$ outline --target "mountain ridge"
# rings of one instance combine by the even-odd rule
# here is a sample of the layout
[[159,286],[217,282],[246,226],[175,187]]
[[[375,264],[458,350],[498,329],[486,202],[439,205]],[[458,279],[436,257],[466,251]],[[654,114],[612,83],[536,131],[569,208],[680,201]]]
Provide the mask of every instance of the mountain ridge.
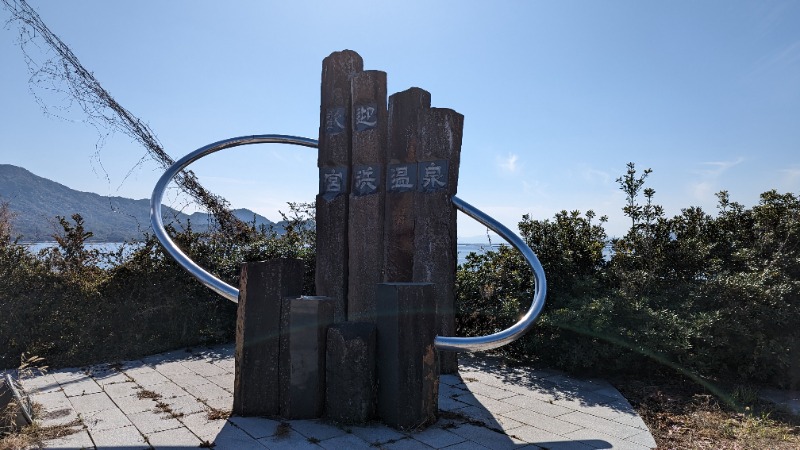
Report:
[[[70,219],[76,212],[83,217],[85,230],[94,233],[89,242],[117,242],[142,240],[145,232],[152,232],[149,215],[150,199],[132,199],[119,196],[105,196],[95,193],[74,190],[58,182],[36,175],[24,168],[7,164],[0,164],[0,202],[6,202],[14,215],[12,222],[14,236],[20,236],[21,242],[34,242],[53,241],[52,236],[62,230],[55,216],[62,216]],[[165,223],[178,223],[180,228],[190,223],[194,231],[206,231],[212,223],[212,215],[198,211],[189,215],[162,205],[162,212]],[[257,227],[277,224],[247,209],[241,208],[232,211],[235,216],[246,223],[254,223]],[[282,226],[275,229],[282,231]]]

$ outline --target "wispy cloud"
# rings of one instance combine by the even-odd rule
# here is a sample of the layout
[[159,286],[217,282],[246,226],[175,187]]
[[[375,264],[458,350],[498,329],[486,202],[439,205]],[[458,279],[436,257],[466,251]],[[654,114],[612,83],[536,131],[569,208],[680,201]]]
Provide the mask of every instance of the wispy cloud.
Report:
[[700,175],[707,178],[717,178],[730,169],[740,164],[746,160],[742,157],[739,157],[731,161],[724,161],[706,162],[700,163],[700,167],[695,171]]
[[786,45],[781,48],[774,51],[756,61],[753,68],[749,73],[749,77],[761,75],[771,72],[779,73],[784,72],[789,68],[794,66],[800,63],[800,39]]
[[497,157],[496,159],[498,167],[503,171],[509,173],[517,173],[521,169],[521,165],[519,162],[519,156],[516,154],[510,153],[505,157]]
[[719,189],[719,180],[722,176],[726,172],[745,161],[744,157],[740,157],[729,161],[720,161],[703,162],[692,172],[697,175],[697,179],[689,183],[688,190],[695,200],[704,201],[713,201],[714,195]]

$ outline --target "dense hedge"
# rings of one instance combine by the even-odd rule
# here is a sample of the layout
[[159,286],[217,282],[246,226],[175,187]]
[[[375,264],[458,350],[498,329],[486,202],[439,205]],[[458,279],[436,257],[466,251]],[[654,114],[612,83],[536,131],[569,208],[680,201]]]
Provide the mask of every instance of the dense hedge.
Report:
[[[643,188],[649,170],[638,176],[632,163],[618,181],[627,198],[624,210],[632,224],[626,235],[610,240],[603,227],[606,219],[590,212],[564,211],[545,221],[524,216],[519,224],[520,234],[538,255],[546,271],[548,283],[547,304],[535,327],[522,339],[501,350],[508,355],[569,370],[603,375],[613,372],[637,374],[668,370],[715,380],[800,388],[800,199],[793,194],[763,193],[757,206],[747,209],[721,192],[716,216],[691,207],[670,218],[653,202],[655,191]],[[173,262],[150,236],[129,255],[104,255],[86,250],[82,243],[91,234],[83,230],[81,218],[63,219],[58,248],[34,257],[13,240],[5,207],[0,212],[0,368],[16,366],[23,351],[45,357],[51,365],[74,365],[134,357],[168,349],[234,339],[235,307],[201,286]],[[459,335],[489,334],[510,326],[529,305],[533,289],[530,271],[516,252],[503,246],[498,251],[470,255],[457,272],[457,323]],[[313,293],[314,235],[309,221],[312,211],[295,208],[288,234],[280,236],[267,230],[254,230],[246,237],[225,238],[218,234],[174,233],[176,240],[196,261],[235,285],[240,262],[277,257],[301,257],[306,263],[306,293]],[[111,258],[108,270],[98,267],[99,258]]]
[[[606,374],[610,372],[645,373],[666,368],[691,376],[731,382],[764,383],[779,387],[800,388],[800,199],[793,194],[762,193],[759,204],[750,209],[731,201],[725,191],[719,194],[718,214],[714,217],[697,208],[687,208],[671,219],[653,202],[654,190],[642,189],[647,173],[637,178],[632,163],[627,174],[618,180],[629,198],[625,210],[632,223],[627,235],[609,241],[602,226],[606,219],[595,220],[594,213],[561,212],[552,220],[534,220],[526,215],[519,224],[520,233],[539,257],[547,274],[548,292],[546,308],[533,331],[503,351],[523,359],[535,359],[569,370]],[[490,333],[514,322],[531,301],[532,289],[530,272],[516,252],[502,247],[496,252],[470,256],[458,273],[458,329],[463,334]],[[637,203],[642,195],[646,203]]]
[[[59,246],[34,256],[12,239],[8,226],[0,227],[0,368],[16,367],[23,352],[44,357],[50,366],[81,365],[95,362],[128,359],[164,350],[234,340],[236,305],[224,300],[201,285],[171,259],[153,236],[148,236],[130,252],[122,250],[106,254],[86,249],[84,242],[92,233],[83,230],[82,217],[74,215],[72,221],[59,217],[64,232],[56,237]],[[190,228],[179,233],[171,230],[176,241],[195,261],[236,286],[240,262],[279,257],[302,258],[306,264],[306,285],[309,292],[314,263],[313,234],[303,226],[307,217],[299,209],[285,234],[279,236],[270,230],[254,230],[244,239],[227,239],[218,234],[194,234]],[[0,212],[8,218],[8,207]]]

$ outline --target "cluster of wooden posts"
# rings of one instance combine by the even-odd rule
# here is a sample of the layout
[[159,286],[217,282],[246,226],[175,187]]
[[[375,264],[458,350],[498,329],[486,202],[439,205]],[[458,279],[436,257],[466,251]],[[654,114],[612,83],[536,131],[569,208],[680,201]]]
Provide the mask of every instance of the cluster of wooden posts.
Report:
[[386,72],[364,71],[361,56],[348,50],[332,54],[323,61],[319,141],[319,194],[316,200],[316,297],[301,297],[303,266],[299,260],[275,260],[242,264],[237,330],[234,414],[276,416],[291,419],[325,417],[342,422],[355,423],[378,419],[399,429],[417,428],[435,422],[438,411],[438,375],[457,371],[455,353],[439,353],[434,346],[434,336],[454,334],[454,289],[456,262],[456,211],[450,199],[456,193],[464,116],[450,109],[430,108],[430,93],[415,87],[387,98]]

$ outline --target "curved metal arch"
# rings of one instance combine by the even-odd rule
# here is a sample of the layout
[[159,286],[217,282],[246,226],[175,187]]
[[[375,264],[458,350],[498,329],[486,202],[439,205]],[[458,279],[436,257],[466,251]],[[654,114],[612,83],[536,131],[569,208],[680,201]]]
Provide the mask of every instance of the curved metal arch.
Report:
[[[238,137],[219,141],[200,148],[188,154],[169,167],[157,182],[151,197],[150,211],[151,221],[155,235],[170,255],[186,270],[204,285],[223,297],[237,304],[239,290],[216,277],[192,261],[171,239],[164,228],[161,210],[161,205],[167,185],[179,172],[200,158],[224,149],[253,144],[272,143],[287,144],[315,148],[319,145],[316,140],[301,137],[273,134]],[[521,253],[526,260],[534,275],[535,289],[531,306],[525,315],[514,325],[500,332],[485,336],[471,337],[456,337],[436,336],[435,345],[439,350],[458,351],[478,351],[487,350],[505,345],[517,339],[530,329],[544,306],[546,294],[546,280],[544,271],[537,257],[522,239],[488,215],[453,195],[452,202],[456,208],[498,234]]]

